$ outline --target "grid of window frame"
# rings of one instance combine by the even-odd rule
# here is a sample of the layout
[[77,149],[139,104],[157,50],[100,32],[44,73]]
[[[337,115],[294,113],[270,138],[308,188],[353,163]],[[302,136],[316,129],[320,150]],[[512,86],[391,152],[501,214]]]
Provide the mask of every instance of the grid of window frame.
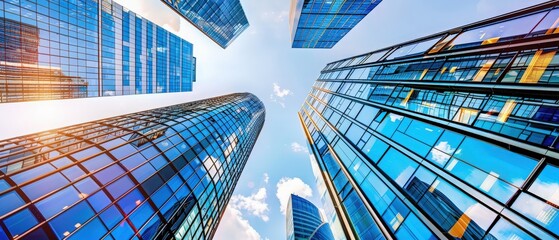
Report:
[[264,122],[265,114],[263,105],[253,94],[234,94],[111,118],[6,140],[0,142],[0,198],[13,203],[0,208],[0,236],[7,238],[25,237],[38,238],[72,238],[81,239],[85,236],[96,238],[120,239],[136,237],[140,238],[211,239]]
[[168,92],[191,91],[194,78],[194,59],[192,55],[192,44],[182,39],[110,0],[47,1],[25,0],[11,0],[0,3],[0,18],[1,38],[7,40],[0,43],[0,102],[10,102],[137,94]]
[[[559,12],[556,2],[549,2],[501,16],[369,53],[329,63],[324,67],[299,112],[299,116],[318,167],[334,201],[343,204],[336,213],[357,239],[365,227],[376,227],[383,236],[410,239],[448,238],[461,239],[555,239],[559,237],[558,203],[559,181],[554,177],[559,171],[559,108],[556,47]],[[354,223],[363,216],[353,211],[361,204],[368,215],[365,226]],[[431,39],[439,39],[417,52],[408,49]],[[345,203],[350,195],[360,204],[350,205]],[[528,25],[512,30],[520,22]],[[538,18],[529,24],[528,18]],[[479,37],[485,31],[488,35]]]
[[224,49],[228,47],[249,25],[248,21],[239,0],[227,0],[218,2],[210,0],[197,0],[193,1],[185,0],[160,0],[163,2],[199,29],[206,35]]
[[[374,1],[353,1],[335,0],[331,1],[319,0],[292,0],[291,19],[290,23],[292,28],[292,48],[331,48],[339,41],[369,13],[373,9],[382,1]],[[302,7],[297,10],[297,6]]]

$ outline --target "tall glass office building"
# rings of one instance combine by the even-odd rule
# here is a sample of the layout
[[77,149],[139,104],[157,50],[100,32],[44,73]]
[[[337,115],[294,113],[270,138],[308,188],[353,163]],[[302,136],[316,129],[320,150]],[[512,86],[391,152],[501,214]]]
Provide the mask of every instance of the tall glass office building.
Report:
[[211,239],[235,187],[264,123],[265,108],[258,98],[248,93],[239,93],[90,122],[1,141],[0,148],[0,239]]
[[287,240],[334,240],[333,235],[328,223],[323,222],[318,208],[311,202],[303,198],[293,194],[291,194],[286,211],[286,216],[287,222],[286,226],[287,236]]
[[155,93],[180,92],[191,91],[194,78],[194,62],[192,54],[192,44],[171,33],[115,3],[110,0],[42,1],[5,0],[0,2],[0,103],[37,100]]
[[355,0],[351,1],[341,0],[291,0],[290,18],[289,16],[290,25],[292,48],[331,48],[339,41],[369,13],[373,9],[382,1],[380,0]]
[[330,63],[324,68],[299,113],[300,118],[322,177],[348,238],[377,239],[557,239],[559,235],[559,56],[559,1],[553,1],[369,53]]
[[239,0],[199,0],[195,1],[187,0],[161,0],[191,23],[216,43],[224,49],[228,47],[243,31],[249,27],[248,20],[244,12]]

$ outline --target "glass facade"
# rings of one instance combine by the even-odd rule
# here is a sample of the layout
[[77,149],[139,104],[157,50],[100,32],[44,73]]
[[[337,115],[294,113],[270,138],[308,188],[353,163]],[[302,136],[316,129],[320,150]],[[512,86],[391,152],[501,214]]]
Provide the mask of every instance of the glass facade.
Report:
[[289,17],[291,36],[292,48],[331,48],[339,41],[369,13],[373,9],[382,1],[380,0],[356,0],[352,1],[338,0],[291,0],[290,19]]
[[328,223],[323,222],[318,208],[313,204],[307,200],[292,193],[289,200],[286,213],[287,221],[286,227],[287,231],[287,240],[302,240],[306,239],[321,240],[334,240],[333,235]]
[[317,168],[316,175],[323,180],[334,205],[338,207],[336,212],[348,238],[371,239],[557,239],[559,235],[559,181],[556,176],[559,172],[559,81],[554,75],[559,59],[556,55],[558,38],[559,9],[555,1],[539,5],[395,46],[327,64],[316,81],[299,114]]
[[0,2],[0,102],[9,102],[121,95],[191,91],[194,78],[194,62],[192,54],[192,44],[184,40],[110,0],[43,1],[33,0],[7,0]]
[[191,23],[216,43],[224,49],[228,47],[243,31],[249,27],[248,20],[244,12],[241,4],[239,0],[161,0]]
[[239,93],[105,119],[0,141],[0,239],[211,239],[215,231],[264,123],[265,109],[259,99],[248,93]]

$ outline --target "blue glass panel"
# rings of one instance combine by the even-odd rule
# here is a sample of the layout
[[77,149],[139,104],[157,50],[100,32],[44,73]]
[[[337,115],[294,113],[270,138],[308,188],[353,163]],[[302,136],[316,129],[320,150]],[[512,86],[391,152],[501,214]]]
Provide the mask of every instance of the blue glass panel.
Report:
[[100,214],[100,217],[105,225],[109,228],[111,228],[113,227],[120,222],[123,218],[122,214],[120,212],[117,208],[116,206],[112,206],[110,207]]
[[0,196],[0,202],[3,204],[0,204],[0,216],[5,214],[21,206],[25,203],[21,198],[15,191],[11,191]]
[[65,211],[49,222],[55,233],[59,238],[63,238],[71,233],[76,229],[76,225],[80,225],[84,223],[93,216],[94,212],[93,211],[86,202],[83,201],[69,209]]
[[417,168],[418,164],[414,161],[397,150],[390,148],[379,163],[379,167],[400,186],[404,186],[404,185]]
[[35,226],[38,222],[34,216],[29,209],[26,208],[13,215],[9,217],[4,220],[4,223],[8,229],[12,236],[18,235],[22,233]]
[[493,145],[472,138],[466,137],[454,155],[454,157],[458,158],[488,173],[495,173],[494,175],[518,187],[522,185],[527,177],[536,165],[537,161],[527,157]]
[[29,198],[33,200],[46,194],[47,193],[52,191],[68,183],[68,180],[59,173],[54,174],[49,176],[33,182],[21,188]]
[[36,206],[43,215],[47,219],[53,216],[57,213],[66,209],[70,206],[76,202],[81,199],[80,196],[85,196],[80,194],[71,186],[61,190],[45,199],[40,201],[41,202],[36,203]]
[[129,193],[121,199],[118,203],[119,205],[125,213],[128,213],[132,211],[137,206],[143,202],[144,198],[143,196],[138,189],[135,189]]
[[116,239],[128,239],[135,233],[127,222],[123,222],[123,223],[118,225],[112,232],[111,235]]
[[524,240],[535,239],[522,230],[517,227],[506,220],[502,218],[493,226],[493,227],[489,233],[486,237],[486,239],[522,239]]
[[84,226],[80,226],[82,227],[75,233],[71,235],[68,239],[74,239],[78,240],[85,239],[101,239],[102,237],[107,231],[105,227],[98,218],[95,218]]
[[542,201],[526,193],[521,193],[517,199],[512,206],[512,208],[518,211],[518,212],[531,219],[537,223],[551,231],[555,234],[559,234],[559,218],[555,217],[559,214],[559,209],[555,206]]
[[553,165],[548,164],[541,172],[533,183],[528,190],[533,193],[550,202],[554,204],[559,205],[559,197],[557,194],[559,191],[559,168]]

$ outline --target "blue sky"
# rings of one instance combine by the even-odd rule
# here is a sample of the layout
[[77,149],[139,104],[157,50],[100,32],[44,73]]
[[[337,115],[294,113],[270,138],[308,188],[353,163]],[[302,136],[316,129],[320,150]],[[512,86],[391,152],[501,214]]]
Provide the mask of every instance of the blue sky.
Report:
[[160,94],[4,104],[0,104],[0,113],[4,113],[0,119],[0,126],[11,126],[0,131],[0,139],[122,114],[236,92],[252,92],[264,102],[267,110],[266,123],[252,154],[239,181],[233,197],[215,239],[285,239],[285,217],[281,210],[281,202],[286,203],[289,193],[296,192],[321,206],[310,165],[304,137],[296,114],[320,71],[327,63],[343,58],[371,51],[532,5],[544,1],[512,0],[384,0],[360,23],[331,50],[291,49],[288,21],[290,0],[241,0],[251,26],[225,50],[220,47],[157,0],[115,0],[128,8],[176,33],[194,44],[194,54],[197,58],[197,80],[191,93]]

